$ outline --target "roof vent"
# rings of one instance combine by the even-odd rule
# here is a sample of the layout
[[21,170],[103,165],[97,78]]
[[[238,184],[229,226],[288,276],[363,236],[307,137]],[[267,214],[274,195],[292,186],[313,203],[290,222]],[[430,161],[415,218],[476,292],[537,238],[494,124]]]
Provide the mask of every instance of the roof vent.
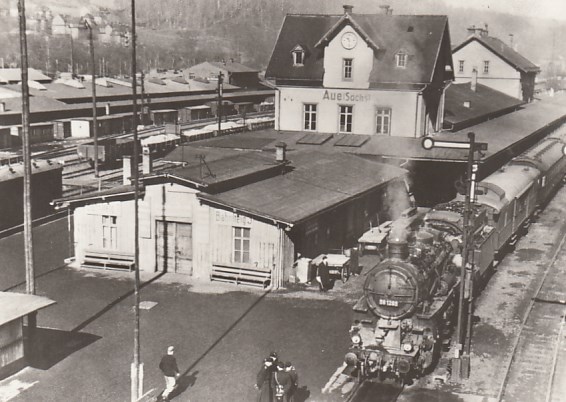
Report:
[[344,13],[345,15],[350,14],[351,14],[353,10],[353,6],[351,5],[343,5]]
[[469,101],[464,101],[463,106],[467,108],[471,108],[471,102]]

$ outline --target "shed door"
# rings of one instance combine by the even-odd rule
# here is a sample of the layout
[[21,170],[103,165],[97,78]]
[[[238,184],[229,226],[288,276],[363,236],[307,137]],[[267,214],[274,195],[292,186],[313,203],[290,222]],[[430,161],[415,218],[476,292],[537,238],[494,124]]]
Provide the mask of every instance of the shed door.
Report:
[[184,223],[168,221],[157,221],[156,235],[157,249],[156,247],[157,270],[164,272],[172,272],[192,275],[192,225],[188,223]]

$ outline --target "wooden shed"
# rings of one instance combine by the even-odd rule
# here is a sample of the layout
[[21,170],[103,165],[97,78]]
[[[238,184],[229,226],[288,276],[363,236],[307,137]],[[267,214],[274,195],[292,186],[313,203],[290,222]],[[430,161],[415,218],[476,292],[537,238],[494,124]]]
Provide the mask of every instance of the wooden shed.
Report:
[[5,292],[0,292],[0,380],[12,375],[26,366],[26,344],[24,336],[24,317],[57,302],[42,296]]

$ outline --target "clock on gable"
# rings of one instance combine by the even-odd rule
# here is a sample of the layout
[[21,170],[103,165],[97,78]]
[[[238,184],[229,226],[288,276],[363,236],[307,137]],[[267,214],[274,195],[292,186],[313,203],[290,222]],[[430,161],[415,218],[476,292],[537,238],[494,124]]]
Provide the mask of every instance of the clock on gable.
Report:
[[344,48],[350,50],[348,49],[353,49],[357,44],[357,37],[355,33],[351,32],[347,32],[342,35],[341,39],[341,43]]

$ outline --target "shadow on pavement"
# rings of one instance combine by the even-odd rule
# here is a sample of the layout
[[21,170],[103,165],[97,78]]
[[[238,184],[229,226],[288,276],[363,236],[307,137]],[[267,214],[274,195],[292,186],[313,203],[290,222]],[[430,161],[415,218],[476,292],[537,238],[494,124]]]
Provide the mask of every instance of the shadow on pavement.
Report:
[[[34,343],[30,345],[26,354],[26,358],[29,366],[43,370],[47,370],[70,355],[96,341],[102,337],[86,333],[72,332],[54,329],[44,328],[36,328]],[[24,336],[27,336],[27,327],[24,327]]]
[[193,387],[196,382],[199,371],[198,370],[189,375],[183,374],[178,380],[177,385],[173,392],[170,394],[169,399],[172,399],[186,391],[189,388]]
[[236,320],[232,324],[207,350],[197,359],[193,363],[181,376],[183,377],[189,373],[192,369],[196,367],[198,363],[208,355],[230,332],[251,312],[271,291],[271,289],[265,292]]
[[302,386],[298,388],[297,388],[293,396],[293,401],[296,402],[303,402],[307,401],[310,396],[310,392],[307,387],[308,386]]
[[[70,332],[77,332],[81,330],[113,308],[115,306],[129,297],[134,295],[135,291],[131,290],[126,293],[110,303],[104,308],[97,313],[81,323]],[[140,285],[140,290],[146,286],[152,283],[161,277],[165,275],[166,272],[162,272],[157,275],[149,280],[145,282]]]

